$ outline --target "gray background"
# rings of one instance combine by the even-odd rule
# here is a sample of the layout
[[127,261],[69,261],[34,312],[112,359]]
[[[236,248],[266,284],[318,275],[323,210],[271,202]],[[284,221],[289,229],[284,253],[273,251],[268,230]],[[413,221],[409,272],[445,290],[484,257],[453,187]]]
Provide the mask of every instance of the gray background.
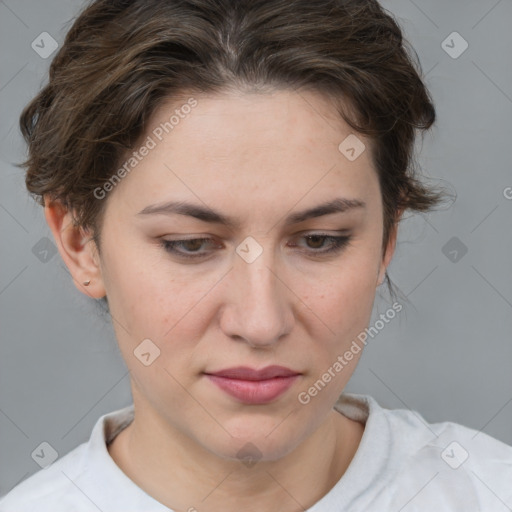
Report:
[[[438,111],[438,126],[425,138],[420,159],[425,175],[458,195],[453,205],[428,215],[410,215],[402,223],[397,250],[389,271],[391,278],[411,303],[371,341],[347,390],[372,395],[385,407],[416,409],[430,422],[454,421],[485,432],[512,445],[512,274],[512,199],[512,171],[512,65],[511,0],[387,0],[382,4],[396,14],[418,53]],[[46,251],[51,234],[45,223],[42,210],[25,192],[22,171],[12,164],[21,161],[25,150],[16,124],[22,108],[43,84],[50,60],[41,58],[30,45],[45,30],[60,43],[82,3],[78,0],[0,0],[0,49],[1,164],[0,219],[3,233],[0,272],[1,337],[0,352],[0,495],[39,469],[30,454],[43,441],[49,442],[61,456],[88,439],[98,416],[131,403],[128,374],[117,348],[110,322],[99,305],[77,292],[58,254]],[[455,30],[470,44],[463,54],[453,59],[442,47],[442,42]],[[389,308],[390,298],[385,292],[375,300],[374,320]],[[448,40],[452,53],[462,48],[460,39]]]

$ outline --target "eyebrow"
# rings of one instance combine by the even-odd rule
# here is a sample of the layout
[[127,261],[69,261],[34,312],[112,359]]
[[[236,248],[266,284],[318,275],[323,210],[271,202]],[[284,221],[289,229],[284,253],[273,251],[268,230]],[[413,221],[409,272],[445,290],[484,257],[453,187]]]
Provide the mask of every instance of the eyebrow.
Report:
[[[234,218],[227,216],[206,206],[189,203],[182,201],[170,201],[165,203],[150,205],[141,210],[137,215],[152,215],[157,214],[172,215],[176,214],[190,216],[205,222],[219,224],[232,229],[238,228],[239,224]],[[285,218],[285,225],[293,225],[310,219],[332,214],[337,213],[344,213],[359,208],[366,208],[366,203],[358,199],[341,198],[337,198],[330,201],[302,211],[292,213]]]

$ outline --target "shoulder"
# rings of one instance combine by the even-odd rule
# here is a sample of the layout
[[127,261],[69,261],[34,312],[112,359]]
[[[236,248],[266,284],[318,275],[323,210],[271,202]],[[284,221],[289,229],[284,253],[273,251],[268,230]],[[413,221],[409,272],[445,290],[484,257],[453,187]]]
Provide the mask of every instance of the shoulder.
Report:
[[[385,413],[397,433],[397,442],[402,442],[408,447],[397,475],[399,484],[395,496],[399,504],[409,501],[420,511],[422,503],[442,503],[442,510],[472,510],[489,511],[508,510],[512,505],[512,447],[484,433],[453,422],[427,423],[425,419],[415,411],[399,410]],[[406,441],[409,435],[412,442]]]
[[84,468],[83,462],[86,446],[85,442],[47,467],[38,471],[12,489],[12,490],[0,499],[0,512],[57,512],[67,510],[81,511],[90,509],[80,507],[77,501],[77,489],[73,482],[79,480]]
[[[512,447],[482,432],[451,422],[444,422],[425,425],[431,432],[431,437],[419,443],[409,445],[401,467],[397,474],[399,485],[395,497],[401,504],[414,498],[418,511],[423,502],[434,503],[442,503],[443,507],[437,510],[473,510],[488,511],[509,510],[512,505]],[[414,429],[422,428],[419,420]],[[402,430],[402,435],[407,436],[407,430]],[[415,495],[410,489],[415,489]]]
[[[436,511],[463,510],[495,511],[512,509],[512,447],[484,433],[453,422],[428,423],[418,411],[403,409],[384,409],[372,397],[364,395],[352,395],[338,402],[337,409],[355,416],[366,417],[367,433],[373,450],[379,452],[379,444],[387,447],[382,450],[386,460],[380,468],[383,472],[378,479],[391,508],[401,509],[408,503],[407,510],[425,510],[430,506],[436,505]],[[360,404],[358,413],[352,411],[358,408],[356,404]]]
[[132,405],[103,415],[97,421],[88,440],[22,482],[0,499],[0,512],[85,512],[103,510],[118,502],[121,497],[126,499],[128,503],[135,503],[139,499],[143,500],[147,497],[126,477],[111,458],[108,452],[107,444],[134,419],[134,409]]

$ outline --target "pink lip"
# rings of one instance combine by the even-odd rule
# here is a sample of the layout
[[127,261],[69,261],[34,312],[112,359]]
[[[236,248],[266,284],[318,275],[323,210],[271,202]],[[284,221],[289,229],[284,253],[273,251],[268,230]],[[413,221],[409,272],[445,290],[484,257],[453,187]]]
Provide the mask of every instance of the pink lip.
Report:
[[255,405],[268,403],[274,400],[290,388],[300,375],[298,372],[279,366],[270,366],[257,371],[247,367],[242,367],[232,368],[212,373],[206,373],[206,376],[222,390],[243,403]]

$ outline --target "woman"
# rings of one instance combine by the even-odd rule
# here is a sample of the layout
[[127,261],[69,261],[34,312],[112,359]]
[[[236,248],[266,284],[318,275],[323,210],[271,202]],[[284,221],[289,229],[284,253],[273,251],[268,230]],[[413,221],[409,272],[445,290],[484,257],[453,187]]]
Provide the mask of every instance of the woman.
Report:
[[[91,2],[74,23],[51,66],[49,83],[23,111],[20,127],[28,143],[27,188],[40,199],[59,251],[81,293],[108,302],[119,347],[129,371],[134,405],[99,417],[89,440],[17,486],[0,503],[1,512],[46,511],[293,511],[504,510],[512,505],[512,448],[486,435],[453,423],[429,424],[412,411],[382,409],[370,396],[342,394],[361,354],[377,288],[386,280],[403,211],[429,211],[443,195],[421,184],[411,168],[416,130],[427,130],[435,121],[435,109],[394,19],[374,1],[232,0],[102,1]],[[388,315],[399,313],[402,305],[396,300]]]

